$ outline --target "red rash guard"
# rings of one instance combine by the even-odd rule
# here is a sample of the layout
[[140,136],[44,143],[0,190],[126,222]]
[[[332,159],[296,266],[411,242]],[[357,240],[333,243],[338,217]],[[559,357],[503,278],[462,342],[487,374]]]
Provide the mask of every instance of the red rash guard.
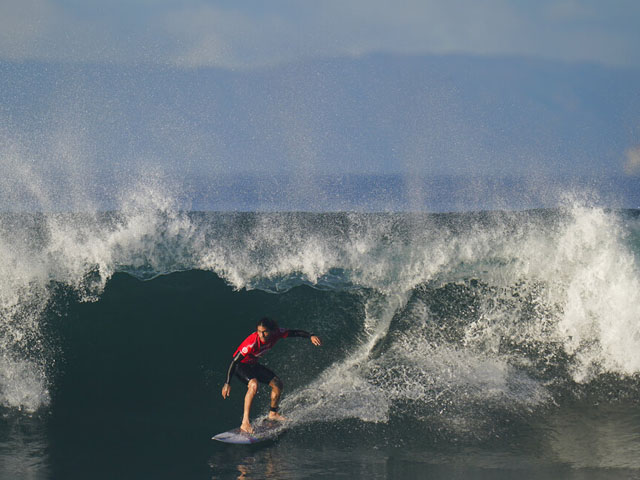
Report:
[[240,352],[243,356],[239,363],[252,364],[257,363],[259,357],[268,352],[275,344],[279,340],[283,338],[287,338],[291,332],[288,329],[280,328],[271,332],[267,341],[264,343],[260,340],[257,331],[248,336],[240,345],[234,353],[233,358]]
[[267,342],[261,342],[256,331],[247,337],[234,352],[233,359],[229,367],[225,383],[229,384],[232,377],[235,372],[238,363],[251,364],[258,364],[258,358],[270,350],[277,341],[283,338],[296,337],[310,338],[314,334],[301,330],[279,328],[270,332]]

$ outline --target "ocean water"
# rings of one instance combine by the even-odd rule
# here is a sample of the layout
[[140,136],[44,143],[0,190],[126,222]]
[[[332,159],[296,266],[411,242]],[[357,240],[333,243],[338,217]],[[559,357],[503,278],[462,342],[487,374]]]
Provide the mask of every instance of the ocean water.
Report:
[[[574,201],[555,209],[436,214],[418,213],[241,213],[184,212],[165,199],[151,196],[150,204],[133,203],[111,213],[2,213],[0,217],[0,478],[60,479],[139,478],[569,478],[640,478],[640,211],[606,210]],[[275,317],[282,326],[315,331],[325,343],[318,349],[305,339],[283,339],[264,360],[286,383],[281,407],[290,427],[274,441],[252,446],[231,446],[212,441],[210,436],[240,425],[244,387],[235,379],[229,400],[219,395],[232,354],[263,314]],[[262,386],[254,406],[255,418],[268,413],[268,391]]]

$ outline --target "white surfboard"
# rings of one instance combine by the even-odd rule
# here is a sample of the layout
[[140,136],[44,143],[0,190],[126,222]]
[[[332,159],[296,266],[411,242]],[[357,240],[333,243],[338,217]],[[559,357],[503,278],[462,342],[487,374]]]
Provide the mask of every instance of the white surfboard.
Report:
[[250,434],[242,431],[239,427],[229,431],[217,434],[211,438],[215,440],[226,443],[237,444],[251,444],[272,439],[281,433],[285,428],[285,423],[266,419],[253,425],[254,433]]

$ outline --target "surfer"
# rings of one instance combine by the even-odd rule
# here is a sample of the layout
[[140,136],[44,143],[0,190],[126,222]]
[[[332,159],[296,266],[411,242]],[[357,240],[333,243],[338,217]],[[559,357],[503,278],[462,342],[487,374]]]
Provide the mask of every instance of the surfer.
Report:
[[225,400],[230,395],[231,389],[230,382],[234,373],[247,387],[244,404],[244,413],[241,426],[241,430],[248,433],[253,433],[253,429],[250,423],[250,412],[254,397],[257,391],[259,382],[269,385],[271,389],[271,400],[268,419],[282,421],[286,418],[278,413],[278,407],[283,387],[282,381],[268,368],[258,363],[258,358],[270,350],[277,341],[283,338],[296,337],[308,338],[316,346],[322,346],[322,341],[317,335],[301,330],[279,328],[276,321],[267,317],[258,320],[256,331],[247,337],[236,350],[228,370],[226,380],[222,390],[222,395]]

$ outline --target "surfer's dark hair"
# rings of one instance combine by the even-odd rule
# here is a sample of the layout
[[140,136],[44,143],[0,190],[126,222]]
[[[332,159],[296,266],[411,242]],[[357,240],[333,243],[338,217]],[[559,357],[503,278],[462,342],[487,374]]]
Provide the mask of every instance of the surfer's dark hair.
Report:
[[277,321],[273,319],[268,317],[263,317],[258,321],[257,326],[257,327],[262,326],[266,328],[270,331],[275,331],[278,327]]

